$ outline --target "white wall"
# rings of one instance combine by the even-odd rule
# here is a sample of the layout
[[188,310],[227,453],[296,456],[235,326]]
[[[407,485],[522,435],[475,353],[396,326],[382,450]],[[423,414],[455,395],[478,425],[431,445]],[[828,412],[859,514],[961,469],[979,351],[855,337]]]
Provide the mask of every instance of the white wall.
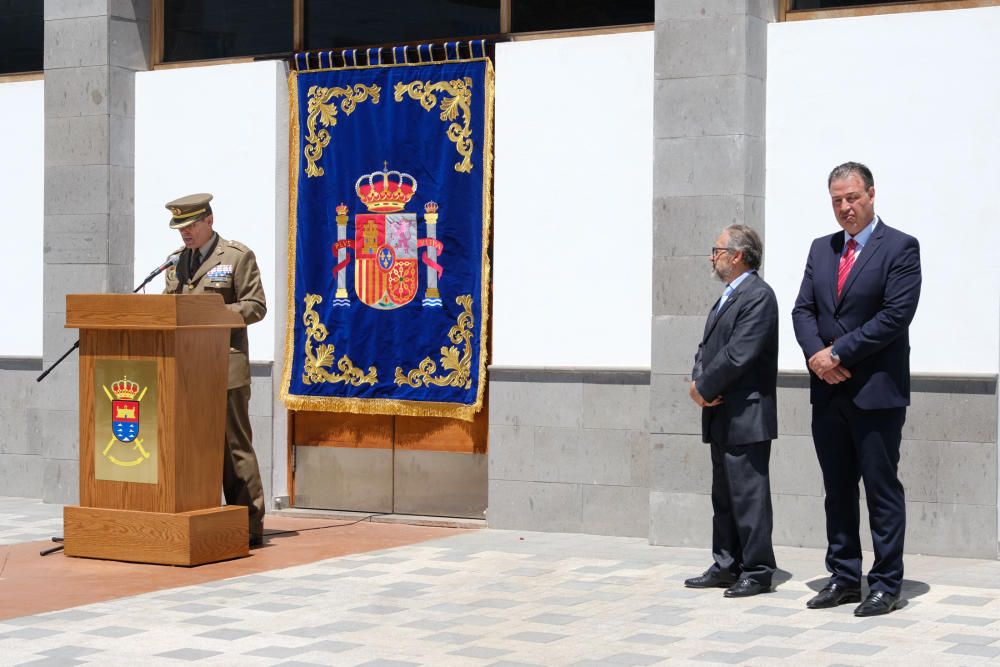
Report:
[[493,352],[492,364],[506,366],[650,367],[651,260],[653,132],[653,32],[504,43],[496,45],[496,91]]
[[[136,74],[136,120],[135,197],[136,201],[135,266],[136,283],[181,244],[178,232],[168,228],[170,213],[163,207],[166,202],[189,193],[212,192],[216,230],[225,238],[241,241],[255,251],[270,309],[264,323],[249,327],[251,360],[273,360],[274,317],[284,322],[285,313],[273,311],[275,289],[285,289],[285,285],[276,285],[274,268],[276,211],[287,208],[287,193],[281,192],[282,202],[276,200],[277,165],[288,163],[277,156],[287,152],[287,127],[277,123],[279,105],[287,107],[287,89],[282,62],[269,62],[171,69]],[[146,289],[152,294],[164,288],[162,275]]]
[[889,224],[916,236],[922,244],[923,294],[911,332],[913,372],[973,373],[998,371],[998,324],[1000,320],[1000,276],[995,259],[1000,252],[996,194],[1000,180],[1000,7],[989,8],[771,24],[768,28],[766,233],[767,246],[766,277],[777,291],[782,314],[780,367],[804,370],[804,362],[794,338],[789,315],[798,291],[810,239],[839,230],[830,206],[825,178],[832,167],[849,159],[864,162],[875,172],[876,212]]
[[0,226],[4,231],[3,258],[0,262],[0,298],[6,313],[4,326],[0,328],[0,356],[42,356],[43,318],[44,138],[44,119],[43,80],[0,84],[0,200],[4,209]]

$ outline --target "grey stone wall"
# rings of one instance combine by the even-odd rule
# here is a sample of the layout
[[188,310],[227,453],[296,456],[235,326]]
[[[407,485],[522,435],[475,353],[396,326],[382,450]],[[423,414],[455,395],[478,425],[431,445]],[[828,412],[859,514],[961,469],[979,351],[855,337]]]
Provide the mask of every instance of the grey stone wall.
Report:
[[[47,367],[75,341],[77,331],[64,329],[66,293],[124,293],[132,290],[134,246],[134,71],[148,69],[149,0],[119,0],[112,2],[69,2],[65,0],[44,1],[45,134],[44,215],[43,361]],[[79,495],[77,366],[71,358],[41,384],[37,396],[41,424],[42,498],[51,502],[75,502]]]
[[709,2],[672,2],[661,0],[656,3],[655,48],[653,254],[652,346],[650,398],[650,541],[655,544],[690,544],[697,534],[691,531],[692,516],[701,516],[700,474],[706,464],[700,455],[700,416],[688,397],[689,373],[708,307],[720,294],[719,284],[709,278],[707,255],[720,230],[730,224],[748,224],[763,234],[766,21],[773,20],[773,3],[762,0],[721,0]]
[[648,421],[649,377],[646,371],[588,371],[503,369],[490,369],[489,406],[489,490],[487,520],[490,527],[644,537],[648,534]]
[[[906,552],[984,558],[997,558],[997,410],[996,379],[954,378],[946,379],[916,376],[901,449],[900,476],[906,490],[907,518]],[[773,444],[771,459],[771,482],[774,507],[774,543],[789,546],[826,547],[822,479],[811,436],[808,382],[806,374],[782,374],[779,380],[779,438]],[[711,538],[710,464],[707,446],[696,436],[653,442],[652,461],[666,462],[656,476],[669,490],[658,494],[660,522],[653,524],[649,540],[655,544],[709,547]],[[865,548],[871,549],[862,485],[862,537]]]
[[[272,384],[272,374],[273,364],[269,362],[256,362],[251,364],[251,396],[249,409],[253,440],[253,445],[257,458],[264,490],[265,506],[269,510],[272,506],[274,468],[274,438],[272,430],[273,415]],[[284,460],[277,462],[280,466],[285,467]]]
[[[907,520],[906,551],[912,553],[989,558],[997,558],[997,411],[996,378],[939,378],[916,375],[912,383],[912,404],[908,410],[901,449],[900,476],[906,491]],[[772,480],[775,497],[775,542],[788,545],[825,547],[822,479],[810,436],[810,410],[806,376],[783,376],[779,393],[779,440],[772,454]],[[867,530],[867,515],[862,501],[862,536],[867,549],[872,547]]]
[[41,370],[41,358],[6,358],[0,357],[0,496],[13,496],[40,498],[42,494],[42,473],[43,469],[42,444],[36,397],[38,384],[34,380]]

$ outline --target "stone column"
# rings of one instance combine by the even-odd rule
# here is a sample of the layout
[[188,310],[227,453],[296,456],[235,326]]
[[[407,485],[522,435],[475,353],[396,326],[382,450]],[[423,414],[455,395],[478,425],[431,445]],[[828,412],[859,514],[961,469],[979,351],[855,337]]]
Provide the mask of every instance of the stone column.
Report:
[[[44,111],[45,115],[43,357],[46,368],[76,340],[77,331],[64,329],[66,293],[130,293],[133,280],[134,236],[134,72],[148,69],[150,0],[44,0]],[[74,353],[40,385],[39,399],[43,459],[43,499],[48,502],[76,502],[78,498],[78,356]]]
[[687,396],[692,362],[709,307],[721,293],[724,286],[710,277],[709,251],[722,227],[743,222],[763,233],[764,157],[764,119],[767,22],[774,17],[773,0],[704,0],[685,2],[657,0],[655,35],[653,278],[652,349],[650,399],[650,543],[669,545],[709,545],[711,537],[710,467],[709,450],[700,438],[700,411]]

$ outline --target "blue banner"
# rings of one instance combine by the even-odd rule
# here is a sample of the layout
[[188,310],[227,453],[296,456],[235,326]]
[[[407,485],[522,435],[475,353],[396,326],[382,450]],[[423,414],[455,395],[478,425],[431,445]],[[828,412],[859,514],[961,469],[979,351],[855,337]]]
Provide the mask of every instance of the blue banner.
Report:
[[283,396],[289,409],[471,418],[482,406],[485,379],[489,273],[487,250],[491,210],[493,73],[489,59],[291,72],[289,83],[292,135],[289,253],[289,316]]

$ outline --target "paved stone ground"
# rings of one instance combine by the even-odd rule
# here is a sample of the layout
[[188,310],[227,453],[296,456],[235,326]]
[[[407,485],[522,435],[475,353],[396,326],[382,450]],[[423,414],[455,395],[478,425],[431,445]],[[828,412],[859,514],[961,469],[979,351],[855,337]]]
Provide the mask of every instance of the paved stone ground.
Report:
[[[720,589],[701,591],[684,589],[681,580],[702,570],[709,560],[707,550],[651,547],[643,539],[481,530],[420,544],[347,557],[0,622],[0,664],[61,665],[384,665],[710,665],[970,665],[995,663],[1000,656],[1000,562],[908,556],[904,608],[882,619],[854,619],[851,605],[820,611],[805,610],[805,601],[825,582],[821,550],[777,548],[781,574],[776,592],[743,600],[725,600]],[[0,522],[6,534],[52,533],[42,511],[27,501],[0,502]]]
[[63,529],[63,506],[43,503],[40,500],[0,496],[0,545],[11,544],[48,539],[54,536],[61,536]]

